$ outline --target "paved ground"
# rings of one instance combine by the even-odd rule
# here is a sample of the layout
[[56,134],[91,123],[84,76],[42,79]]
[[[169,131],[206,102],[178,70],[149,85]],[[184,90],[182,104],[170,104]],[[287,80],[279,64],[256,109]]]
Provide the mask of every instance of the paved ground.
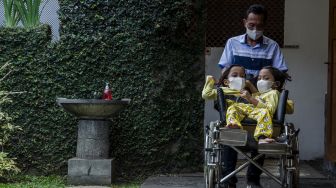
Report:
[[[194,174],[187,174],[168,176],[154,176],[147,179],[141,186],[141,188],[204,188],[205,186],[203,177],[203,173],[196,173]],[[300,163],[300,187],[305,188],[311,188],[315,187],[320,188],[336,188],[336,181],[327,177],[306,163]],[[282,187],[273,180],[269,178],[264,174],[261,181],[264,188],[279,188]],[[272,161],[267,161],[264,166],[271,172],[276,175],[277,171],[276,162]],[[237,185],[238,188],[246,187],[245,179],[244,175],[245,173],[244,171],[238,174],[239,183]]]
[[[141,186],[141,188],[204,188],[205,186],[203,177],[203,173],[195,173],[191,174],[170,175],[170,176],[165,175],[149,177]],[[335,178],[331,178],[319,169],[317,171],[316,165],[312,166],[306,162],[300,162],[300,188],[336,188],[336,182]],[[264,188],[279,188],[282,187],[273,180],[263,174],[261,182]],[[278,173],[277,166],[277,161],[271,160],[267,160],[264,165],[269,171],[275,175],[279,174]],[[239,181],[237,185],[238,188],[246,188],[245,178],[244,174],[246,173],[246,169],[238,174]],[[107,188],[109,187],[103,186],[75,186],[67,188]]]
[[[204,188],[205,186],[202,175],[196,176],[198,175],[191,176],[187,176],[183,175],[181,176],[177,176],[169,177],[165,176],[157,177],[152,177],[146,180],[141,186],[141,188]],[[300,181],[300,187],[305,188],[335,188],[336,186],[336,182],[331,180],[325,179],[303,178],[301,178]],[[272,180],[268,178],[262,178],[262,184],[264,188],[280,188],[281,186],[276,183]],[[237,185],[238,188],[242,188],[247,186],[246,185],[244,178],[240,177],[239,178],[239,182]]]

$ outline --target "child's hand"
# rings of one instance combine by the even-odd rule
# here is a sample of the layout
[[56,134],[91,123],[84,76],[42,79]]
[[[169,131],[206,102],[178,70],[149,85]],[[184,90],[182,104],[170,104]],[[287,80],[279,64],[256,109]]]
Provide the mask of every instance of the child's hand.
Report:
[[241,90],[240,93],[242,98],[246,99],[246,100],[250,101],[251,97],[251,94],[246,90]]
[[253,93],[254,93],[258,92],[257,88],[255,87],[253,83],[249,80],[246,80],[245,87],[246,85],[246,89],[247,88]]
[[211,78],[216,84],[216,80],[212,75],[208,75],[206,78],[207,81],[210,81]]
[[248,89],[249,87],[250,89],[251,85],[253,85],[251,81],[250,80],[246,80],[245,85]]

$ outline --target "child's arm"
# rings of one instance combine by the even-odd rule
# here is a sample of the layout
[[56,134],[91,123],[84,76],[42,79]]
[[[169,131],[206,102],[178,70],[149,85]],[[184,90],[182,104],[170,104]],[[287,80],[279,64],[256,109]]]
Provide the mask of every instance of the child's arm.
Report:
[[202,98],[206,100],[212,100],[210,99],[215,100],[217,97],[217,91],[218,90],[214,89],[214,85],[216,81],[215,80],[213,77],[214,76],[207,76],[205,85],[204,86],[202,93]]
[[241,97],[245,98],[248,102],[254,105],[255,107],[260,108],[264,108],[268,109],[269,113],[273,115],[275,112],[277,108],[279,97],[279,93],[277,90],[273,90],[269,91],[265,97],[263,97],[263,100],[254,98],[248,91],[244,90],[241,93]]
[[263,98],[263,100],[259,100],[258,108],[264,108],[268,109],[269,113],[272,115],[274,114],[277,108],[279,99],[279,92],[276,90],[272,90],[268,92],[267,93]]
[[251,92],[253,94],[258,92],[257,88],[256,88],[250,80],[246,80],[246,87],[249,88],[249,89]]
[[245,99],[250,103],[254,105],[256,108],[258,105],[259,101],[252,96],[251,95],[247,90],[242,90],[241,93],[241,97]]
[[289,99],[288,99],[286,103],[286,114],[293,114],[294,112],[294,101]]

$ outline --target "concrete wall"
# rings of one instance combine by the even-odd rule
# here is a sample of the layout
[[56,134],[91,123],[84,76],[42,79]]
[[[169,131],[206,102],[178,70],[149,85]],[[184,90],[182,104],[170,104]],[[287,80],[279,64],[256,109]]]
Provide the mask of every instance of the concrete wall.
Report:
[[302,131],[300,137],[300,155],[302,159],[307,159],[322,158],[324,155],[325,124],[324,111],[324,96],[327,89],[327,66],[323,63],[328,61],[328,40],[329,0],[292,0],[286,1],[285,12],[285,44],[298,44],[300,49],[284,49],[283,51],[288,63],[289,69],[294,81],[288,84],[287,88],[291,91],[290,96],[296,101],[295,114],[288,117],[288,120],[295,123]]
[[[300,159],[307,160],[324,157],[324,131],[325,127],[324,108],[324,96],[327,86],[327,66],[323,63],[328,61],[328,15],[329,9],[328,0],[287,0],[285,7],[285,45],[299,45],[299,48],[295,49],[286,48],[282,49],[289,68],[289,74],[292,75],[293,81],[288,83],[286,88],[290,90],[290,98],[295,101],[295,114],[287,116],[287,121],[295,123],[295,126],[301,128],[300,139]],[[210,54],[205,57],[206,63],[205,67],[206,75],[210,74],[219,79],[220,71],[217,64],[224,48],[210,48]],[[218,119],[218,113],[214,111],[212,102],[206,102],[205,107],[205,116],[204,123],[206,124],[213,120]]]
[[[59,9],[59,5],[58,0],[46,0],[44,1],[43,1],[40,7],[41,15],[41,23],[49,24],[51,26],[52,32],[52,38],[55,42],[55,40],[59,40],[59,21],[57,12]],[[3,26],[5,21],[4,14],[4,12],[3,1],[0,1],[0,26]]]

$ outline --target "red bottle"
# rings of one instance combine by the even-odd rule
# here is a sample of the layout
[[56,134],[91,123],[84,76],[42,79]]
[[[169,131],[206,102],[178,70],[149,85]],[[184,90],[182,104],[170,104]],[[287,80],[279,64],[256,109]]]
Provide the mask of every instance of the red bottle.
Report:
[[109,89],[109,85],[107,82],[103,93],[103,99],[106,100],[112,100],[112,92],[110,88]]

